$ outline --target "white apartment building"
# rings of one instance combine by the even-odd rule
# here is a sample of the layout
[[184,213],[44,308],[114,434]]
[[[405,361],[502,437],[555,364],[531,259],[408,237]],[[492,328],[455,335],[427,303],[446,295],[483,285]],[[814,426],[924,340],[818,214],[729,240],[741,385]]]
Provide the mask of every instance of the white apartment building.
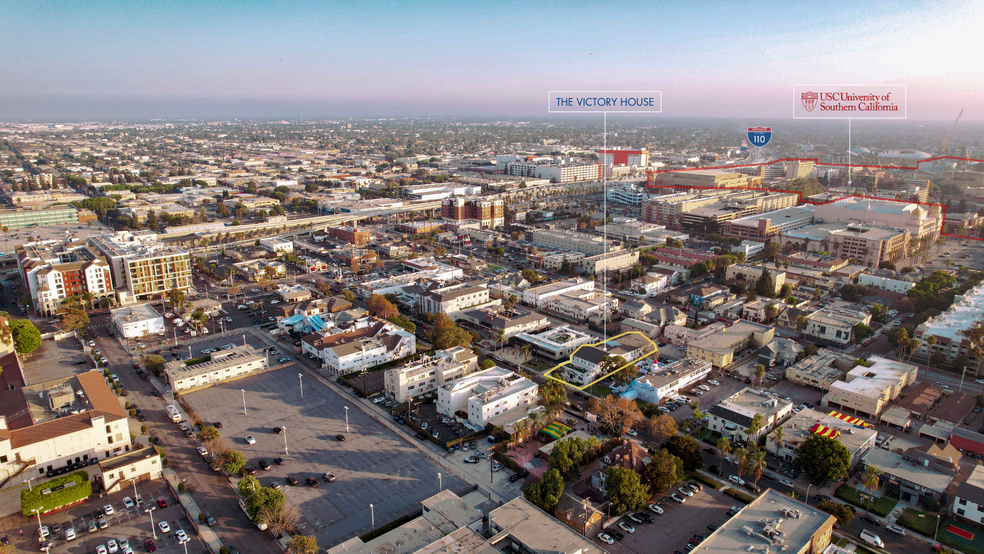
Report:
[[269,367],[268,354],[248,345],[243,345],[227,350],[221,350],[210,355],[210,360],[190,365],[186,365],[184,360],[176,360],[166,363],[164,371],[167,381],[175,392],[179,392],[207,387],[226,381],[235,379],[265,370]]
[[858,285],[870,286],[902,294],[904,294],[915,286],[914,282],[910,281],[895,279],[867,274],[861,274],[858,278]]
[[[920,324],[915,331],[915,335],[920,341],[919,354],[927,358],[933,353],[941,352],[950,363],[962,355],[969,356],[968,370],[976,373],[980,371],[980,360],[972,355],[972,344],[962,333],[984,322],[984,283],[969,290],[965,294],[955,296],[954,301],[946,311]],[[928,341],[930,336],[936,337],[936,344],[930,348]]]
[[[735,441],[747,442],[769,433],[788,415],[792,412],[792,402],[776,397],[766,395],[758,390],[746,387],[711,408],[709,412],[709,428]],[[760,428],[755,432],[750,434],[749,430],[756,415],[760,416]]]
[[867,359],[871,367],[858,366],[846,373],[844,381],[835,381],[828,386],[828,393],[823,397],[824,404],[861,417],[878,418],[888,407],[890,402],[898,398],[904,388],[915,383],[919,366],[872,355]]
[[260,246],[278,256],[287,253],[293,253],[293,241],[283,239],[279,237],[269,237],[260,239]]
[[111,319],[115,334],[120,338],[137,339],[153,334],[161,334],[165,332],[164,318],[149,304],[139,304],[111,310]]
[[646,295],[657,294],[663,292],[668,288],[669,282],[669,275],[658,273],[647,273],[631,281],[631,290],[635,292],[640,292]]
[[442,386],[438,390],[437,412],[452,418],[460,412],[467,414],[468,422],[475,426],[482,427],[490,420],[508,412],[519,409],[525,411],[537,405],[538,384],[506,369],[495,367],[477,372]]
[[597,337],[571,328],[567,326],[563,326],[546,330],[539,333],[521,333],[515,336],[517,341],[531,344],[534,357],[540,357],[555,361],[566,361],[575,350],[580,346],[587,343],[600,342]]
[[186,290],[192,287],[192,277],[190,257],[186,250],[161,243],[157,240],[158,235],[149,231],[132,232],[128,231],[122,231],[111,235],[88,237],[89,244],[98,250],[110,264],[113,281],[121,304],[126,304],[132,301],[162,295],[173,289]]
[[549,298],[540,308],[544,310],[573,321],[584,322],[596,315],[616,312],[620,303],[617,297],[610,295],[606,296],[600,292],[590,291],[579,291],[577,292],[563,294]]
[[649,198],[649,194],[635,185],[624,185],[616,187],[609,187],[607,191],[607,200],[611,203],[639,206]]
[[535,230],[526,233],[526,240],[534,244],[554,249],[583,253],[589,256],[621,250],[622,246],[616,246],[601,237],[567,230]]
[[71,296],[89,293],[93,295],[93,305],[99,305],[99,299],[113,296],[114,292],[109,264],[106,259],[82,242],[64,241],[55,241],[43,242],[38,241],[19,246],[15,251],[22,281],[28,290],[36,313],[43,316],[53,316],[58,312],[65,299]]
[[430,290],[420,296],[418,302],[419,311],[426,313],[445,313],[449,314],[490,303],[489,290],[484,282],[476,283],[462,283]]
[[806,315],[807,325],[803,331],[804,335],[812,338],[822,345],[833,344],[840,346],[850,345],[854,340],[853,326],[860,323],[867,325],[871,322],[871,314],[862,311],[841,307],[828,307]]
[[328,329],[302,337],[302,351],[320,360],[322,367],[334,375],[342,375],[367,369],[394,360],[406,357],[416,352],[416,337],[402,328],[389,322],[373,317],[366,317],[356,321],[346,330],[331,335]]
[[570,280],[562,281],[540,286],[523,291],[523,302],[528,305],[538,308],[542,305],[550,298],[564,294],[580,291],[593,291],[595,282],[589,279],[575,278]]
[[[9,485],[21,485],[32,479],[37,487],[45,479],[61,472],[73,470],[94,464],[96,459],[105,459],[130,451],[131,445],[127,417],[118,398],[110,389],[101,372],[94,370],[74,376],[8,391],[4,399],[6,416],[0,416],[0,475],[10,479]],[[10,365],[5,357],[6,372],[19,371],[19,365]]]
[[954,494],[954,500],[949,512],[962,518],[979,524],[984,523],[984,466],[976,465],[965,482],[959,484]]
[[440,387],[474,372],[478,367],[478,357],[469,349],[461,347],[435,351],[433,356],[423,356],[419,360],[386,370],[384,382],[385,391],[388,396],[401,404],[412,398],[420,398],[425,394],[436,390]]
[[665,399],[672,399],[691,386],[704,380],[710,375],[713,366],[708,362],[687,358],[684,358],[666,365],[661,365],[656,370],[640,376],[635,379],[623,396],[632,400],[638,399],[657,405]]

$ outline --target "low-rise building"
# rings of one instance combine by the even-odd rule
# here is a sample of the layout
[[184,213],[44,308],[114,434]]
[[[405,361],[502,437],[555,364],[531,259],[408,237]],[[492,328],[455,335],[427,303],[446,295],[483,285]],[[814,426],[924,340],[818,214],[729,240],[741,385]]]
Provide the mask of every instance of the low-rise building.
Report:
[[631,290],[635,291],[641,294],[650,295],[662,293],[666,290],[669,284],[669,280],[668,275],[656,273],[647,273],[631,281],[630,286]]
[[766,242],[776,235],[808,226],[814,222],[814,208],[810,207],[791,207],[723,222],[721,235],[742,240],[752,240]]
[[339,332],[327,329],[307,335],[302,338],[302,351],[318,359],[323,367],[333,375],[342,375],[366,369],[411,355],[416,352],[416,337],[397,325],[374,317],[368,317],[356,321],[348,328]]
[[640,254],[638,250],[622,250],[600,254],[583,258],[578,263],[578,269],[581,273],[591,275],[597,275],[604,272],[612,272],[631,267],[639,262]]
[[798,450],[808,438],[816,434],[835,439],[847,449],[850,454],[850,467],[854,468],[866,453],[876,446],[878,432],[872,428],[855,425],[817,410],[807,408],[792,416],[781,425],[783,437],[782,441],[775,441],[775,433],[766,443],[766,448],[782,459],[791,462],[796,459]]
[[560,316],[568,320],[583,323],[594,317],[611,314],[618,310],[619,304],[618,298],[612,295],[605,295],[598,291],[577,291],[552,297],[539,307],[540,309],[552,314]]
[[871,315],[863,310],[848,307],[828,306],[806,316],[807,324],[803,331],[804,336],[813,339],[819,345],[833,345],[841,347],[854,343],[854,326],[858,324],[868,325],[871,321]]
[[259,240],[260,246],[278,256],[287,253],[292,253],[294,249],[293,246],[293,242],[279,237],[267,237]]
[[268,354],[248,345],[242,345],[226,350],[220,350],[207,356],[207,360],[198,361],[189,365],[183,360],[175,360],[165,364],[164,373],[171,388],[176,392],[200,389],[223,382],[239,378],[268,369]]
[[112,324],[116,334],[120,337],[137,339],[152,334],[160,334],[165,332],[164,319],[150,304],[140,304],[111,310]]
[[860,274],[858,280],[858,285],[869,286],[901,294],[904,294],[915,286],[915,282],[901,279],[895,279],[887,276],[883,276],[866,274]]
[[419,311],[426,313],[443,313],[452,315],[472,307],[485,305],[490,303],[490,293],[484,282],[475,282],[471,283],[459,283],[447,286],[431,289],[419,297],[418,304]]
[[659,337],[662,331],[662,327],[657,324],[631,318],[626,318],[620,322],[620,332],[639,332],[651,339],[655,339]]
[[915,382],[919,366],[876,356],[870,356],[867,361],[869,366],[858,366],[846,373],[844,381],[836,381],[830,384],[827,395],[824,396],[824,404],[843,410],[849,410],[856,415],[876,418],[887,408],[889,403],[899,397],[903,389]]
[[531,344],[533,356],[544,358],[551,361],[567,361],[580,345],[601,341],[594,336],[567,326],[561,326],[556,328],[548,329],[538,333],[519,333],[516,337],[517,342]]
[[768,272],[773,281],[773,289],[770,293],[775,297],[786,282],[786,271],[778,270],[773,266],[771,268],[765,265],[755,266],[743,264],[734,264],[727,267],[726,279],[730,280],[733,279],[745,281],[751,284],[755,284],[764,272]]
[[501,331],[506,338],[510,338],[521,333],[534,333],[549,326],[550,324],[547,316],[535,311],[522,308],[518,306],[514,306],[508,309],[497,307],[483,308],[464,311],[458,314],[458,321],[469,323],[475,328],[485,332],[494,337]]
[[734,441],[746,442],[750,440],[757,440],[760,436],[769,434],[788,415],[792,412],[792,402],[764,394],[759,390],[745,387],[709,409],[709,428]]
[[893,492],[897,492],[901,501],[913,504],[919,504],[925,499],[931,499],[938,502],[949,486],[953,478],[952,475],[938,471],[911,460],[900,454],[881,448],[873,448],[863,458],[864,465],[874,467],[882,472],[880,479],[883,486]]
[[694,329],[680,324],[673,324],[665,326],[663,331],[664,339],[676,346],[685,348],[689,344],[707,337],[726,328],[724,323],[715,321],[709,325],[698,329]]
[[577,349],[571,357],[571,362],[565,365],[561,372],[566,380],[579,386],[584,386],[604,377],[600,365],[603,359],[609,356],[620,356],[627,362],[631,362],[649,355],[654,355],[656,348],[652,341],[635,333],[630,333],[610,340],[602,345],[592,346],[585,345]]
[[959,483],[953,497],[953,503],[950,508],[950,513],[966,521],[984,525],[984,466],[976,464],[965,482]]
[[693,552],[700,554],[734,554],[757,551],[789,552],[799,554],[824,554],[831,545],[832,532],[836,519],[831,515],[771,488],[766,490],[738,513],[709,535]]
[[287,273],[286,265],[280,261],[272,260],[254,259],[233,264],[239,274],[254,282],[261,280],[273,280],[286,277]]
[[454,347],[449,349],[435,351],[433,356],[424,355],[418,360],[385,370],[384,386],[387,395],[402,404],[412,398],[420,398],[425,394],[436,390],[440,387],[475,371],[478,367],[478,356],[468,348]]
[[721,331],[691,342],[687,343],[687,356],[692,358],[709,362],[718,369],[730,366],[734,361],[736,352],[749,346],[761,347],[773,339],[775,328],[770,326],[746,321],[738,321]]
[[[966,365],[969,372],[981,375],[981,359],[973,355],[972,342],[963,334],[984,322],[984,284],[980,284],[961,295],[955,296],[953,302],[946,311],[925,321],[917,327],[914,334],[920,341],[920,345],[916,352],[926,358],[937,352],[943,354],[948,362],[953,363],[960,355],[966,355],[970,363]],[[937,343],[929,345],[929,337],[935,337]]]
[[553,283],[529,289],[523,291],[523,302],[528,305],[537,308],[541,307],[548,299],[563,294],[580,291],[593,291],[595,282],[589,279],[577,278]]
[[636,378],[621,396],[634,400],[642,400],[655,405],[666,399],[675,398],[682,391],[702,381],[709,376],[713,367],[707,362],[687,358],[667,364]]
[[575,252],[580,252],[588,256],[622,250],[622,246],[613,244],[602,237],[572,231],[560,230],[538,230],[526,232],[526,240],[531,243],[553,249]]
[[483,427],[488,421],[513,410],[527,410],[536,406],[537,400],[538,384],[504,368],[493,367],[486,370],[476,372],[446,384],[438,388],[437,412],[449,417],[465,414],[472,425]]
[[775,366],[786,367],[794,364],[799,354],[804,351],[804,347],[794,340],[780,337],[778,337],[758,349],[759,363],[768,368]]
[[123,454],[98,461],[103,492],[107,494],[120,491],[134,483],[149,480],[163,480],[163,468],[162,459],[156,448],[142,448]]
[[786,368],[785,375],[788,380],[795,383],[826,390],[829,385],[839,379],[851,366],[852,361],[825,349],[821,349],[814,355],[803,359]]

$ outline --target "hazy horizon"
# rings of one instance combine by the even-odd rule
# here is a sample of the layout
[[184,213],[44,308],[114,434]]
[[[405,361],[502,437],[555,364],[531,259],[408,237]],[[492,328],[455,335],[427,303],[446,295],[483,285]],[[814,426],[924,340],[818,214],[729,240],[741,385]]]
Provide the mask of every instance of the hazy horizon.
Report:
[[233,2],[152,4],[106,1],[96,4],[11,2],[0,6],[7,33],[0,57],[0,120],[252,119],[354,117],[529,117],[545,115],[548,90],[662,90],[663,116],[687,118],[790,118],[795,84],[867,84],[900,83],[908,86],[908,120],[952,121],[961,108],[967,121],[984,120],[977,91],[984,90],[984,71],[976,61],[978,21],[984,20],[984,4],[906,2],[892,7],[866,6],[861,18],[856,4],[847,2],[795,5],[709,3],[698,9],[683,3],[598,2],[588,6],[570,6],[563,2],[477,4],[442,2],[293,3]]

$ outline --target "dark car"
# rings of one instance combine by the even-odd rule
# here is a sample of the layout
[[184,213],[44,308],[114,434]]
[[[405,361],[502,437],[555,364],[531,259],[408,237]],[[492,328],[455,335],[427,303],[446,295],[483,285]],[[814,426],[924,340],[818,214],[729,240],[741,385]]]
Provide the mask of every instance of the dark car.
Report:
[[99,508],[93,511],[93,517],[96,519],[101,518],[105,516],[105,512],[103,508]]
[[512,474],[508,479],[509,482],[515,482],[523,478],[518,474]]
[[719,467],[715,465],[710,465],[708,469],[712,473],[716,475],[721,475],[721,472]]
[[716,524],[708,524],[707,527],[712,532],[717,530],[720,526]]
[[286,461],[285,459],[281,457],[278,457],[274,460],[277,465],[285,465]]
[[286,480],[290,485],[295,486],[299,483],[297,478],[292,476],[288,476],[287,478],[286,476]]
[[156,545],[153,539],[147,538],[144,542],[144,546],[146,551],[149,552],[155,552],[157,549]]
[[267,471],[271,469],[271,467],[270,463],[263,459],[262,458],[259,462],[259,466],[262,470]]
[[218,422],[214,422],[213,426],[217,429],[221,429],[223,427],[222,423],[217,421]]
[[832,501],[832,498],[826,495],[820,494],[819,494],[814,497],[816,501],[820,502],[821,501]]
[[312,477],[308,477],[306,480],[309,486],[316,488],[320,485],[319,481],[316,478]]
[[169,505],[168,504],[166,500],[163,496],[161,496],[156,499],[156,502],[159,508],[165,508]]
[[152,392],[153,396],[158,397],[162,396],[161,395],[161,393],[159,391],[155,390],[153,391]]
[[272,430],[277,434],[282,434],[283,432],[283,428],[279,426],[277,427],[276,427]]
[[243,472],[248,475],[253,475],[257,472],[256,468],[255,468],[251,466],[245,466]]
[[208,512],[204,512],[205,520],[208,526],[211,527],[215,526],[216,522],[216,519]]
[[868,514],[865,514],[861,516],[862,520],[872,525],[876,526],[880,526],[881,522],[872,516]]
[[624,538],[624,534],[618,531],[614,530],[606,530],[605,532],[611,535],[615,540],[620,541]]
[[717,452],[714,448],[710,447],[705,447],[703,450],[708,453],[713,454],[717,454]]
[[655,522],[653,516],[646,512],[641,512],[637,514],[636,513],[636,517],[640,518],[643,520],[647,523],[651,523]]
[[334,437],[340,442],[344,442],[346,439],[345,435],[339,434]]
[[153,444],[156,446],[158,446],[162,445],[162,441],[161,441],[160,437],[155,436],[153,439]]
[[427,440],[427,435],[422,432],[418,432],[415,436],[417,439],[423,441]]
[[5,546],[6,546],[10,545],[10,541],[7,535],[0,535],[0,545]]

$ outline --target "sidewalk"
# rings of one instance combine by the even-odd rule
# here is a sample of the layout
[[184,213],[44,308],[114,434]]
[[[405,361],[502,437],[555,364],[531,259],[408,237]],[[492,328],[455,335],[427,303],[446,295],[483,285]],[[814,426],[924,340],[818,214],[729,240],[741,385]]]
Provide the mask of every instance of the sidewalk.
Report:
[[215,533],[212,528],[199,522],[199,515],[201,511],[191,496],[187,491],[183,492],[178,492],[178,484],[184,481],[179,479],[175,473],[169,468],[164,468],[163,471],[164,478],[172,493],[178,500],[192,525],[197,531],[199,535],[213,554],[218,554],[223,544]]

